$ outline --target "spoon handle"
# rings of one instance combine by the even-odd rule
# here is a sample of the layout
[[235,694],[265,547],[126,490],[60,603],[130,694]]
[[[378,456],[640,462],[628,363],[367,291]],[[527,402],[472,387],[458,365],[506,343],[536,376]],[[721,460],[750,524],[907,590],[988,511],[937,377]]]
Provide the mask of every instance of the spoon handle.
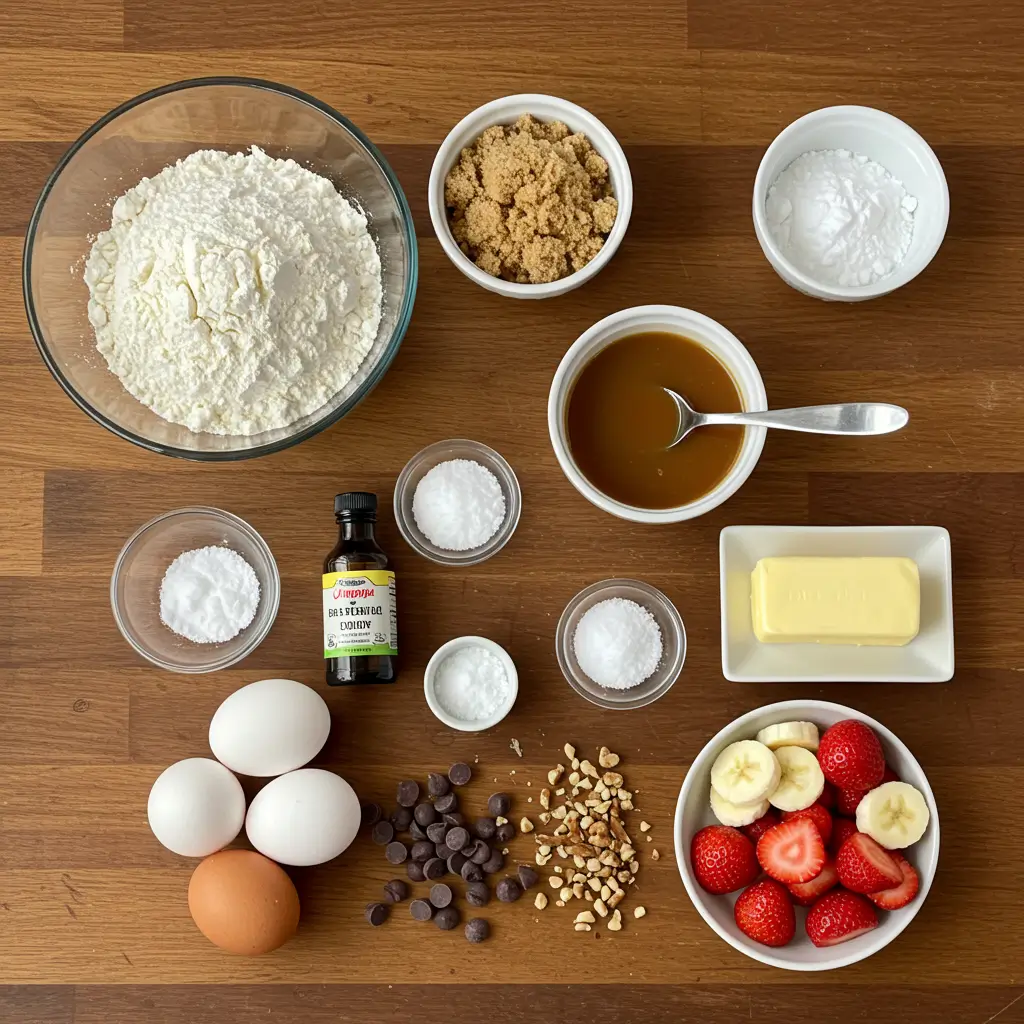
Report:
[[846,403],[838,404],[771,410],[765,412],[706,414],[701,417],[705,425],[745,425],[769,427],[809,433],[858,435],[873,435],[890,433],[905,427],[909,420],[909,412],[900,406],[882,403]]

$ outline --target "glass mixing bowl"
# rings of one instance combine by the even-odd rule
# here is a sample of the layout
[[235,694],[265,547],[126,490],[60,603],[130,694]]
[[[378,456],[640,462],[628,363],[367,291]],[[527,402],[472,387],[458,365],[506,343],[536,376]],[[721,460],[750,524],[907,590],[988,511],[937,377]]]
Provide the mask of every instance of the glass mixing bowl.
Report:
[[[110,112],[84,133],[63,157],[42,189],[27,231],[23,268],[23,286],[29,324],[45,363],[69,396],[98,423],[136,444],[159,453],[201,461],[237,460],[274,452],[312,436],[350,412],[381,379],[396,354],[411,317],[417,281],[417,245],[411,213],[398,179],[373,144],[346,118],[311,96],[281,85],[247,78],[207,78],[179,82],[142,94]],[[382,318],[375,343],[355,377],[324,406],[290,425],[251,436],[202,434],[164,420],[128,393],[97,350],[87,312],[88,290],[81,275],[95,234],[110,227],[113,201],[144,178],[202,148],[240,152],[256,145],[276,158],[289,158],[332,181],[340,193],[363,209],[381,256],[383,288]]]

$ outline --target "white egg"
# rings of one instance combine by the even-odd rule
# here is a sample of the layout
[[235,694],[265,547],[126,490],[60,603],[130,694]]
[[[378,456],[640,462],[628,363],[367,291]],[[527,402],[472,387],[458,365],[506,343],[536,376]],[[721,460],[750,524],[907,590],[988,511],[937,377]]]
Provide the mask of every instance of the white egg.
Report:
[[339,855],[350,845],[360,826],[360,803],[352,787],[340,776],[322,769],[306,768],[286,774],[268,783],[251,802],[246,818],[246,834],[255,848],[269,858],[282,864],[301,866],[320,864]]
[[323,698],[308,686],[290,679],[264,679],[244,686],[227,697],[218,708],[210,723],[209,742],[214,755],[224,764],[239,774],[260,777],[280,775],[294,770],[308,763],[324,745],[330,730],[330,712]]
[[153,784],[148,801],[148,820],[154,835],[167,848],[180,855],[188,857],[204,857],[225,847],[239,834],[245,817],[245,796],[239,780],[222,764],[207,758],[189,758],[169,766]]

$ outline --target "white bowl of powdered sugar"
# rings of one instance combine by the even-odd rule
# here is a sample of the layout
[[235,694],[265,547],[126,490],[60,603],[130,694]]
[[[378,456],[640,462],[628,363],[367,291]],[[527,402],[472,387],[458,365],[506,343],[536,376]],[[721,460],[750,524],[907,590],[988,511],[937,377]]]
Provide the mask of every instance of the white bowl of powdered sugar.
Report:
[[755,231],[763,252],[781,278],[800,292],[825,300],[858,301],[887,294],[912,280],[929,264],[941,245],[948,221],[949,197],[943,169],[928,143],[906,123],[884,111],[862,106],[834,106],[813,111],[792,123],[777,136],[764,155],[755,180],[752,206]]

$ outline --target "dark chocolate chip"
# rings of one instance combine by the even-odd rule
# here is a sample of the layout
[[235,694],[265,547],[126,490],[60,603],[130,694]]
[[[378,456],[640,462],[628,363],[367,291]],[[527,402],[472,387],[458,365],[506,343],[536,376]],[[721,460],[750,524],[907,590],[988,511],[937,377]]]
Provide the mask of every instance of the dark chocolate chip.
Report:
[[435,798],[443,796],[450,791],[450,781],[443,775],[432,771],[428,776],[427,789],[430,796]]
[[469,832],[463,827],[459,826],[452,829],[447,833],[445,842],[451,851],[460,851],[466,846],[470,839]]
[[397,803],[402,807],[411,808],[416,804],[419,798],[420,787],[418,783],[413,780],[404,780],[398,784],[397,791]]
[[451,766],[448,773],[448,777],[451,783],[456,786],[462,786],[468,783],[472,776],[472,771],[469,765],[463,762],[457,762]]
[[476,839],[474,843],[473,851],[469,856],[472,861],[481,866],[488,861],[492,853],[491,848],[487,842],[481,839]]
[[409,827],[409,836],[415,841],[424,840],[428,838],[425,830],[414,820]]
[[464,815],[457,811],[443,814],[443,822],[448,828],[461,827],[465,827],[466,823]]
[[490,897],[490,891],[486,883],[481,881],[469,883],[466,887],[465,894],[466,901],[472,906],[477,907],[482,907],[488,904]]
[[428,921],[433,917],[434,909],[428,901],[423,899],[415,899],[410,904],[410,913],[413,918],[418,921]]
[[426,831],[427,838],[436,843],[444,843],[445,838],[449,827],[443,822],[436,822],[427,826]]
[[516,901],[522,896],[522,890],[518,882],[512,878],[507,877],[500,880],[497,884],[495,891],[498,901],[511,903]]
[[520,865],[518,869],[518,880],[520,885],[524,890],[529,889],[536,885],[539,879],[538,873],[530,865]]
[[512,840],[515,835],[515,827],[511,822],[508,821],[496,827],[495,838],[499,843],[506,843]]
[[400,879],[392,879],[383,886],[386,901],[390,903],[395,903],[403,901],[408,895],[409,888],[406,882]]
[[429,899],[432,905],[436,908],[441,909],[451,904],[454,897],[453,891],[447,884],[441,883],[437,883],[430,888]]
[[462,866],[460,873],[464,881],[469,882],[479,882],[483,880],[483,869],[468,859]]
[[395,833],[395,829],[390,821],[378,821],[372,828],[371,836],[374,843],[378,845],[385,846],[393,840]]
[[495,793],[490,796],[488,800],[488,812],[495,817],[500,816],[507,816],[510,811],[511,803],[510,797],[505,793]]
[[389,863],[396,865],[403,863],[407,860],[409,852],[405,844],[399,841],[395,841],[388,844],[385,850],[385,856]]
[[475,834],[480,838],[484,840],[489,840],[494,837],[496,829],[496,823],[494,818],[486,817],[478,818],[474,827]]
[[483,872],[487,874],[494,874],[503,869],[504,865],[504,857],[499,850],[493,850],[489,859],[482,866]]
[[406,864],[407,875],[412,882],[421,882],[425,880],[424,868],[423,864],[410,860]]
[[451,855],[452,852],[445,842],[435,844],[435,853],[437,857],[443,860],[447,860]]
[[461,852],[457,852],[450,854],[447,860],[448,870],[457,875],[460,874],[463,866],[467,861],[467,857]]
[[460,915],[457,909],[452,906],[448,906],[436,912],[434,919],[437,927],[443,930],[453,930],[459,923],[460,919]]
[[374,902],[367,905],[365,911],[366,920],[372,925],[376,927],[382,925],[387,920],[390,912],[389,908],[386,904],[378,902]]
[[396,832],[403,832],[407,831],[412,821],[412,813],[411,809],[403,807],[399,807],[390,815],[390,820]]
[[478,943],[482,942],[488,938],[490,933],[489,925],[487,921],[478,917],[469,921],[465,927],[465,935],[468,941],[472,943]]
[[435,809],[433,805],[427,802],[422,802],[417,804],[414,810],[414,820],[423,828],[437,821],[439,817],[439,813]]
[[437,812],[444,814],[455,811],[458,805],[458,798],[453,792],[449,792],[435,799],[434,807]]
[[435,856],[435,845],[428,840],[422,840],[414,843],[412,847],[410,856],[415,861],[423,863]]
[[370,802],[361,804],[361,826],[368,827],[375,825],[382,817],[383,811],[379,804]]
[[423,865],[425,879],[436,880],[442,877],[446,872],[447,868],[444,860],[437,858],[432,858]]

